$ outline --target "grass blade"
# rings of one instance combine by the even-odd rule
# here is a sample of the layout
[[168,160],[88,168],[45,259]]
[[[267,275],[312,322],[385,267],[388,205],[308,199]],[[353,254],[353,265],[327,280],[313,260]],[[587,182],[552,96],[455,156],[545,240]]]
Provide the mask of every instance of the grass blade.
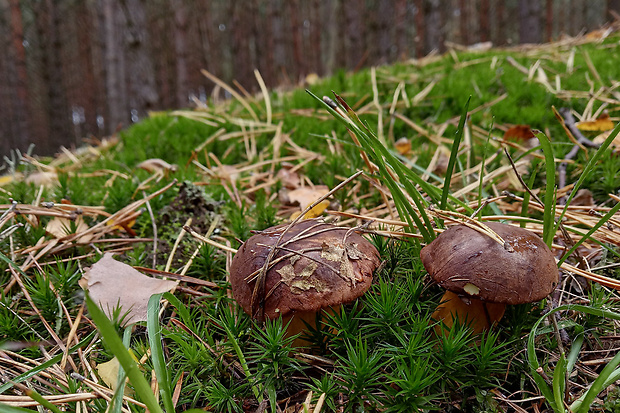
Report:
[[441,199],[440,208],[445,210],[448,197],[450,190],[450,184],[453,171],[457,160],[460,143],[464,134],[465,123],[468,115],[468,109],[471,98],[471,96],[469,96],[463,110],[455,136],[445,176],[443,189]]
[[[561,311],[577,311],[600,317],[616,320],[620,320],[620,313],[582,305],[574,305],[570,304],[557,307],[553,309],[538,319],[532,328],[528,337],[527,348],[527,353],[528,363],[533,377],[539,389],[553,410],[557,412],[564,412],[563,405],[558,407],[554,393],[549,387],[546,381],[538,371],[540,367],[536,354],[535,340],[538,328],[545,320],[549,316]],[[595,392],[591,398],[587,394],[583,399],[580,411],[587,412],[594,398],[603,389],[607,379],[613,375],[617,374],[615,368],[620,362],[620,352],[608,364],[603,370],[597,379],[593,383],[588,391]],[[575,357],[571,352],[570,358]],[[571,412],[576,410],[571,408]]]
[[560,353],[560,357],[555,367],[553,377],[553,396],[555,401],[556,407],[555,411],[563,413],[565,412],[563,400],[565,385],[567,361],[563,353]]
[[160,393],[165,410],[170,413],[174,412],[174,404],[172,400],[172,395],[169,377],[163,351],[161,328],[159,321],[159,313],[161,294],[153,294],[149,300],[147,310],[147,330],[153,365],[159,387]]
[[134,360],[129,352],[125,347],[121,338],[118,336],[112,323],[94,301],[86,294],[86,300],[89,312],[100,333],[110,350],[117,358],[120,364],[126,372],[136,392],[141,398],[151,413],[163,413],[154,395],[148,382],[142,374],[137,364]]
[[28,389],[30,390],[26,391],[26,395],[32,399],[37,402],[42,406],[49,410],[53,413],[61,413],[61,410],[56,406],[52,403],[46,399],[40,394],[34,390],[32,389]]
[[[311,92],[307,91],[311,96],[323,104],[328,111],[338,120],[342,122],[357,137],[364,152],[369,156],[379,169],[381,179],[391,192],[400,215],[402,219],[406,219],[411,229],[417,228],[426,242],[432,241],[435,237],[431,221],[425,209],[428,205],[424,198],[411,181],[420,186],[432,199],[438,195],[438,189],[427,182],[422,180],[408,168],[384,146],[369,128],[358,118],[356,113],[347,105],[345,101],[336,94],[337,99],[347,112],[350,118],[344,116]],[[402,191],[401,185],[406,191],[416,206],[417,213]],[[398,176],[400,183],[395,182],[388,170],[390,168]]]
[[[122,366],[119,365],[119,369],[117,379],[117,384],[115,392],[113,398],[111,402],[112,406],[111,413],[121,413],[126,380],[126,373]],[[130,344],[132,329],[133,326],[129,326],[125,328],[123,335],[123,343],[125,348],[129,348]]]
[[552,242],[557,229],[554,225],[555,209],[555,166],[553,150],[550,139],[543,132],[538,132],[534,134],[537,138],[543,151],[545,159],[546,175],[546,185],[544,203],[543,234],[543,239],[547,245],[551,248]]

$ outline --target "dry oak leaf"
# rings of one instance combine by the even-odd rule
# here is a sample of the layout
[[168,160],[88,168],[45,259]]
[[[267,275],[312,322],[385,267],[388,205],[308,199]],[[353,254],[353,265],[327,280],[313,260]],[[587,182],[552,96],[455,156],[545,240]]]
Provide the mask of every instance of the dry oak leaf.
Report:
[[[593,142],[599,145],[603,144],[607,139],[612,132],[612,130],[610,130],[602,133],[592,139]],[[619,151],[620,147],[620,134],[618,134],[613,140],[611,143],[612,150],[617,153]]]
[[[71,234],[78,234],[89,229],[89,226],[86,224],[81,216],[78,216],[73,222],[69,219],[66,218],[56,217],[49,221],[45,228],[47,232],[56,238],[62,238]],[[92,234],[87,234],[76,239],[78,243],[89,243],[92,239]],[[75,228],[75,232],[71,230]]]
[[158,158],[151,158],[153,159],[148,159],[138,164],[136,167],[143,169],[151,173],[163,172],[168,171],[175,171],[178,169],[178,165],[170,164],[163,160]]
[[529,125],[520,124],[512,127],[505,131],[503,138],[506,140],[525,141],[536,137],[532,131]]
[[291,189],[295,189],[299,187],[301,183],[301,178],[297,171],[293,171],[293,165],[289,163],[283,163],[281,168],[277,172],[276,176],[282,183],[285,188]]
[[26,177],[25,182],[34,184],[36,186],[40,186],[42,185],[46,187],[50,187],[57,183],[58,180],[56,172],[46,171],[39,171],[33,173]]
[[123,326],[142,321],[146,321],[148,301],[152,295],[169,291],[176,287],[176,282],[149,277],[139,272],[130,266],[114,259],[112,253],[107,253],[101,259],[86,271],[80,282],[80,286],[89,292],[90,296],[101,308],[109,318],[113,318],[115,308],[121,307],[121,315],[126,315],[123,319]]
[[315,201],[329,193],[329,188],[325,185],[316,185],[312,188],[308,187],[304,187],[300,188],[290,191],[286,194],[288,204],[294,204],[298,203],[302,211],[304,210]]

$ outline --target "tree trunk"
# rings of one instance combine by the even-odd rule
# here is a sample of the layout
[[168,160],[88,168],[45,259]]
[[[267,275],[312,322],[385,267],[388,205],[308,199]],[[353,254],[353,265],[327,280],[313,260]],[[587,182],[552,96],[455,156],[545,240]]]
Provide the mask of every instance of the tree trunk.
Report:
[[480,0],[479,23],[480,30],[479,31],[480,35],[479,42],[485,42],[489,41],[490,37],[490,28],[489,5],[489,0]]
[[83,113],[83,122],[80,126],[78,137],[82,137],[89,134],[94,134],[98,135],[99,130],[97,122],[97,116],[101,113],[104,106],[104,101],[101,97],[101,79],[97,75],[97,68],[101,60],[99,56],[95,58],[99,51],[98,45],[96,40],[97,36],[96,23],[91,10],[86,2],[79,2],[75,7],[74,22],[73,26],[77,28],[73,34],[76,38],[77,58],[79,65],[78,79],[73,88],[76,88],[74,104],[78,105],[81,109]]
[[321,39],[321,35],[325,29],[322,22],[321,17],[322,2],[319,0],[312,0],[310,5],[311,9],[310,18],[310,48],[312,51],[312,57],[311,62],[312,66],[310,70],[320,75],[324,74],[324,63],[323,61],[324,57]]
[[185,4],[186,2],[182,0],[170,0],[174,15],[174,45],[176,73],[176,104],[181,107],[187,106],[188,102],[189,86],[188,88],[187,51],[187,29],[188,23],[187,12]]
[[[364,57],[364,51],[368,49],[365,46],[363,37],[366,31],[364,27],[364,5],[362,0],[351,0],[346,2],[343,12],[346,23],[345,26],[345,31],[344,42],[344,46],[346,54],[346,67],[354,70]],[[336,35],[332,32],[331,36]]]
[[107,110],[106,129],[109,134],[122,125],[126,126],[129,122],[129,112],[123,91],[124,91],[124,70],[122,56],[122,48],[119,34],[118,9],[116,0],[101,0],[104,19],[105,45],[105,61],[104,65],[105,69],[107,101]]
[[409,51],[408,53],[407,30],[407,0],[397,0],[394,5],[395,24],[394,33],[395,39],[394,43],[396,50],[395,57],[399,60],[403,60],[408,57]]
[[241,83],[246,89],[250,89],[255,86],[253,71],[254,65],[251,60],[250,53],[250,27],[249,22],[250,18],[247,12],[247,4],[236,0],[231,2],[232,7],[231,14],[232,21],[231,22],[232,50],[233,72],[234,79]]
[[426,44],[426,32],[425,17],[426,11],[424,5],[425,0],[414,0],[415,8],[415,24],[416,32],[415,41],[416,57],[421,58],[427,53]]
[[136,121],[146,116],[148,111],[158,107],[159,97],[155,85],[155,74],[150,52],[148,48],[150,44],[146,24],[145,0],[120,0],[126,23],[124,34],[124,43],[127,59],[126,81],[130,93],[128,99],[131,112],[131,121]]
[[396,54],[394,48],[394,43],[392,40],[392,35],[394,23],[394,18],[395,12],[393,2],[386,0],[378,0],[375,19],[376,23],[376,35],[375,40],[377,47],[377,52],[373,60],[374,60],[375,64],[386,64],[393,60],[393,59]]
[[441,9],[441,0],[426,0],[426,20],[425,24],[426,30],[426,46],[427,50],[436,50],[441,51],[443,47]]
[[540,5],[538,0],[519,0],[519,35],[520,43],[535,43],[540,42],[541,38],[540,33]]
[[616,16],[620,16],[620,0],[607,0],[606,9],[607,12],[605,17],[604,18],[608,19],[612,18],[610,19],[616,18]]
[[506,30],[504,22],[504,1],[498,1],[496,7],[496,13],[495,20],[497,24],[496,41],[495,41],[497,45],[504,45],[506,42],[506,34],[505,30]]
[[469,27],[469,23],[468,0],[459,0],[459,5],[460,17],[459,15],[461,42],[462,44],[466,45],[470,44]]
[[13,120],[16,124],[18,133],[11,136],[11,147],[25,149],[30,136],[28,124],[28,103],[29,99],[28,86],[28,78],[26,62],[26,55],[24,47],[24,38],[22,18],[22,13],[19,0],[10,0],[11,40],[12,40],[14,64],[16,77],[15,85],[17,98],[13,105],[15,109]]
[[42,94],[42,117],[39,126],[44,128],[39,130],[39,147],[47,153],[57,150],[59,146],[69,144],[67,137],[72,136],[71,117],[69,112],[65,86],[62,71],[62,43],[59,37],[60,17],[56,3],[51,0],[44,0],[38,8],[33,8],[38,42],[41,52],[39,66],[41,78]]

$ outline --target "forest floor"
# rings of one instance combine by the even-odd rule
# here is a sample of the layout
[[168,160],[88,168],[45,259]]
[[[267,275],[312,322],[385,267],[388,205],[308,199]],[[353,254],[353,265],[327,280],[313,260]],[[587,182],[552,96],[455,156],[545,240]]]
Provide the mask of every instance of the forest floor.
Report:
[[[0,411],[22,411],[43,406],[52,411],[104,412],[209,410],[309,412],[330,411],[620,411],[620,392],[613,384],[620,375],[619,299],[620,143],[617,136],[620,105],[620,37],[606,30],[554,43],[507,49],[452,48],[448,53],[352,73],[341,72],[324,79],[309,75],[299,89],[267,91],[257,71],[257,82],[263,92],[254,96],[205,72],[205,81],[217,85],[212,97],[190,109],[154,113],[113,137],[88,140],[82,149],[62,149],[54,159],[13,154],[0,183]],[[237,305],[229,285],[230,264],[236,251],[256,232],[297,219],[315,217],[363,232],[379,253],[381,264],[366,295],[320,316],[303,334],[306,346],[298,347],[279,319],[258,324]],[[445,229],[461,223],[506,222],[538,234],[556,256],[561,278],[556,290],[540,302],[508,306],[504,317],[488,331],[476,335],[467,323],[456,322],[450,329],[432,316],[444,292],[429,276],[420,259],[420,250]]]

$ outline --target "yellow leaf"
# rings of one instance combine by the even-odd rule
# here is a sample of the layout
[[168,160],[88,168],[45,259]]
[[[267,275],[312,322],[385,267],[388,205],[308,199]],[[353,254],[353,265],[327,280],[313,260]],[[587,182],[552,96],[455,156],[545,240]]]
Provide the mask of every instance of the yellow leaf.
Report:
[[312,188],[308,187],[304,187],[289,191],[285,195],[286,195],[286,199],[284,203],[291,204],[293,205],[297,203],[299,204],[301,210],[303,210],[310,205],[323,196],[329,193],[329,188],[325,185],[316,185]]
[[303,219],[309,219],[319,217],[323,212],[330,204],[329,200],[324,200],[322,201],[312,208],[305,214]]
[[[106,222],[106,226],[113,226],[115,230],[119,230],[123,231],[124,229],[124,227],[115,223],[114,220],[110,220]],[[130,221],[125,225],[128,228],[132,228],[134,225],[136,221],[135,219]]]
[[118,359],[115,357],[107,362],[101,363],[96,367],[98,373],[100,377],[108,386],[111,390],[116,390],[117,384],[118,375],[120,366]]
[[1,176],[0,177],[0,187],[8,184],[12,183],[15,179],[13,175],[3,175]]
[[589,121],[581,121],[576,123],[575,125],[578,129],[582,131],[593,132],[600,132],[610,130],[614,128],[614,124],[611,120],[608,114],[605,113],[595,120]]
[[[119,360],[115,357],[107,362],[101,363],[96,366],[97,372],[99,376],[104,382],[111,390],[116,390],[118,382],[118,376],[120,365]],[[131,389],[125,386],[124,393],[126,395],[131,395]],[[130,348],[129,350],[128,350],[135,361],[138,362],[134,354]]]
[[405,155],[408,154],[411,150],[411,143],[408,138],[404,137],[403,137],[399,139],[394,143],[395,150],[396,149],[401,155]]

